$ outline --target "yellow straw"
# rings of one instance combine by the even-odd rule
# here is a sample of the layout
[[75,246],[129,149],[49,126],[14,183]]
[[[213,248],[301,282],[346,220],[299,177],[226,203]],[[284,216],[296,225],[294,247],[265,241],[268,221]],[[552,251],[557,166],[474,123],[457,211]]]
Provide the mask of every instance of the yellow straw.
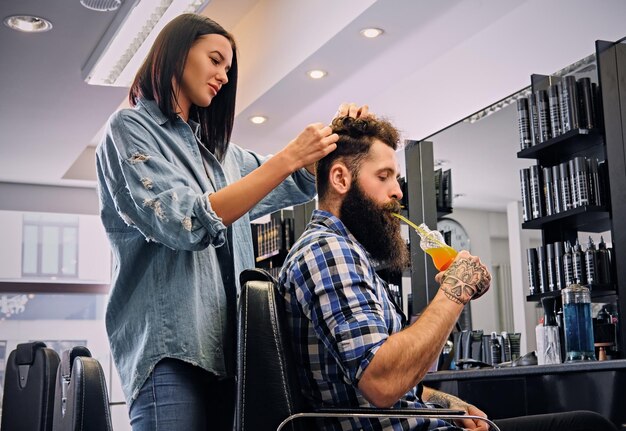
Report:
[[[426,237],[428,237],[428,232],[418,226],[403,216],[397,213],[392,213],[392,215],[398,218],[413,228],[417,231],[419,235]],[[433,237],[429,237],[429,241],[430,240],[437,243],[440,247],[448,247],[447,244],[443,243],[437,239]]]

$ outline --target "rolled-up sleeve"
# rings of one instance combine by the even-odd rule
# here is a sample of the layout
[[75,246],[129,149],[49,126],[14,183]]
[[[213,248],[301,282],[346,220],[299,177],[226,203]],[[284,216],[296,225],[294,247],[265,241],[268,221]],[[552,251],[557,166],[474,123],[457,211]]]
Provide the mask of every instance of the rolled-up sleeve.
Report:
[[[250,218],[254,219],[286,207],[303,203],[313,199],[316,193],[315,176],[308,172],[306,169],[302,168],[294,172],[255,206],[250,212]],[[240,168],[242,178],[266,162],[272,156],[262,156],[252,151],[242,149],[235,144],[231,144],[231,148],[235,152]]]
[[211,245],[218,246],[224,244],[226,227],[212,209],[208,197],[209,191],[201,191],[183,165],[164,156],[161,146],[177,144],[158,142],[133,115],[121,111],[111,117],[106,134],[97,152],[97,160],[98,170],[114,203],[116,212],[129,225],[139,230],[147,239],[161,243],[173,249],[190,250],[201,250]]
[[389,337],[388,329],[384,319],[384,313],[373,287],[374,282],[362,263],[364,258],[341,238],[324,238],[314,243],[304,252],[291,269],[290,277],[296,286],[296,298],[303,312],[311,321],[317,336],[334,358],[348,380],[356,387],[363,373],[384,341]]

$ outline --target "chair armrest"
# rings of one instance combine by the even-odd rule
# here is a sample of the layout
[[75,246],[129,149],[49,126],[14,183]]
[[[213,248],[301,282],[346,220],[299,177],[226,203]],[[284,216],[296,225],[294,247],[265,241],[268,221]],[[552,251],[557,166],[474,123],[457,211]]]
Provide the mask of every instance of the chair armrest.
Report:
[[347,409],[341,408],[325,408],[313,410],[316,413],[341,414],[353,414],[357,415],[362,414],[374,414],[382,416],[404,415],[417,416],[425,416],[434,417],[442,415],[447,416],[459,416],[467,414],[464,410],[437,408],[406,408],[402,409],[398,408],[375,408],[363,407],[361,408],[351,408]]
[[389,409],[367,408],[353,408],[349,409],[329,408],[315,410],[314,412],[300,413],[293,414],[281,422],[276,431],[281,431],[288,423],[294,420],[302,418],[410,418],[419,417],[445,419],[452,420],[462,418],[478,420],[486,422],[492,431],[500,431],[497,425],[489,419],[473,415],[468,415],[462,410],[432,408],[408,409]]

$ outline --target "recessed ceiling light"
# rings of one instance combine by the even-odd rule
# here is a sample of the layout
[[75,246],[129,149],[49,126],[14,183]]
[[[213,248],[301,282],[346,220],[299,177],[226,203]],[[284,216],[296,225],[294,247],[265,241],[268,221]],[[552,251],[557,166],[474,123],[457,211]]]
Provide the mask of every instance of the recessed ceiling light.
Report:
[[19,31],[32,33],[49,31],[52,27],[51,22],[43,18],[29,15],[13,15],[15,16],[10,16],[4,19],[4,24],[10,28]]
[[266,122],[267,121],[267,117],[263,116],[254,116],[250,118],[250,121],[255,124],[262,124]]
[[320,79],[326,76],[327,74],[327,72],[322,70],[312,70],[308,72],[307,71],[308,76],[313,79]]
[[383,34],[384,32],[385,31],[379,28],[365,28],[360,32],[364,37],[369,38],[375,38]]

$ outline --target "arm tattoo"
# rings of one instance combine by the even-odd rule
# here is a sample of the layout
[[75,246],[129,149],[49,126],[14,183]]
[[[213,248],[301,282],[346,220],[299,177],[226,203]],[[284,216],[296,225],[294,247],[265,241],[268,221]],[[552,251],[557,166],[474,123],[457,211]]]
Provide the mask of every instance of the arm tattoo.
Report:
[[446,398],[444,393],[439,392],[434,392],[426,401],[430,403],[439,405],[442,408],[449,408],[450,406],[450,400]]
[[441,391],[433,390],[429,398],[425,401],[429,403],[436,404],[444,408],[462,409],[466,411],[469,404],[459,398]]
[[465,305],[473,298],[481,296],[488,288],[489,284],[483,281],[488,281],[489,274],[483,266],[474,261],[464,260],[455,261],[446,272],[443,278],[441,287],[445,295],[454,302]]

